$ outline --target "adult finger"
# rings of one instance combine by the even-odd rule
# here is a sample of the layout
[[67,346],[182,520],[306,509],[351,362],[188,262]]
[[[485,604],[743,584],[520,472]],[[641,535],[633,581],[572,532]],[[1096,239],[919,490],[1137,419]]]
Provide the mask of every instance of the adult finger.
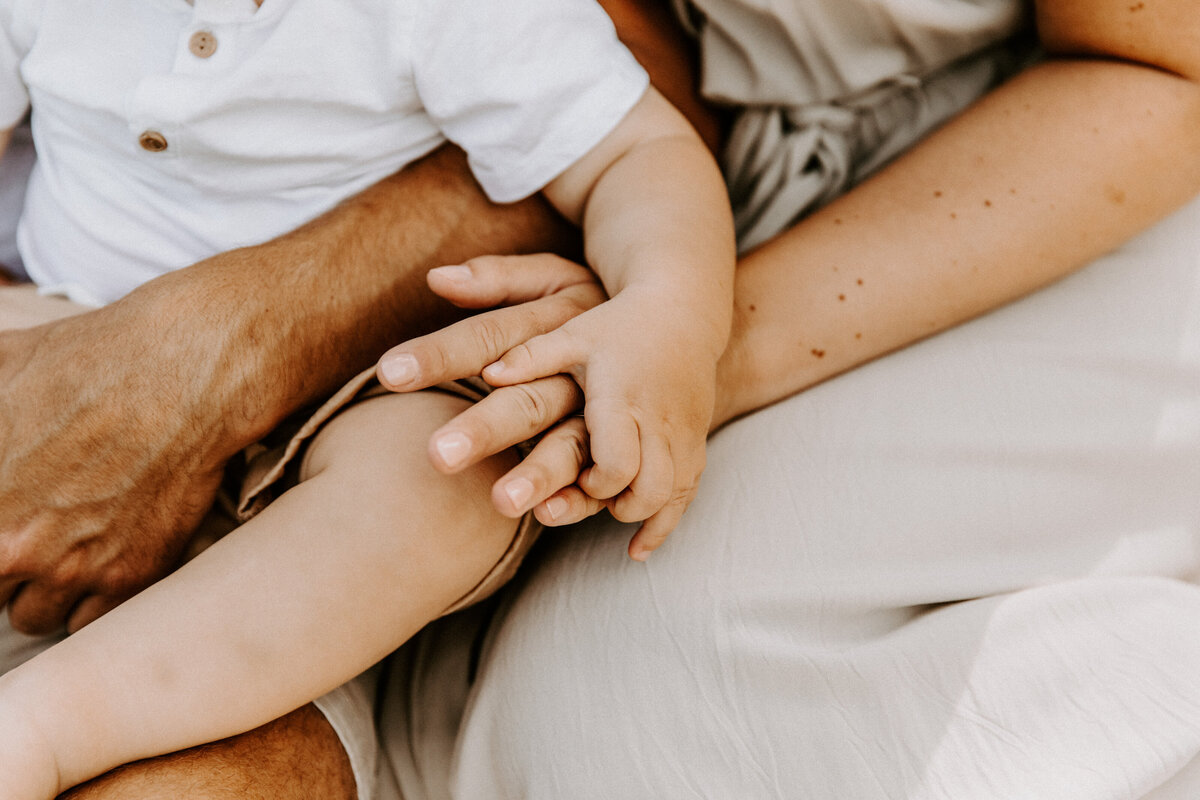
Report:
[[557,256],[546,255],[489,257],[470,260],[467,264],[439,268],[430,271],[431,287],[467,307],[508,306],[479,314],[435,332],[394,347],[380,358],[377,375],[384,386],[395,391],[412,391],[443,381],[475,375],[516,345],[557,328],[571,318],[603,302],[606,295],[587,269]]
[[430,458],[435,467],[446,473],[457,472],[484,458],[527,440],[547,429],[581,406],[583,395],[577,384],[567,376],[558,375],[511,387],[502,387],[461,413],[432,434],[429,447]]
[[124,601],[113,597],[98,595],[90,595],[81,600],[70,613],[66,625],[68,633],[74,633],[120,605]]
[[493,503],[499,512],[510,517],[517,517],[534,507],[559,490],[573,483],[588,460],[588,440],[586,427],[582,418],[572,417],[557,425],[545,434],[524,460],[497,481],[492,490]]
[[552,332],[571,319],[592,307],[594,303],[564,292],[516,306],[495,309],[466,319],[435,332],[403,343],[387,351],[380,359],[377,368],[377,376],[385,387],[394,391],[415,391],[443,381],[478,375],[490,365],[524,343]]
[[606,501],[598,500],[588,495],[575,485],[563,487],[534,508],[535,518],[545,526],[563,526],[579,522],[608,507]]
[[15,593],[22,583],[22,579],[18,578],[7,578],[0,581],[0,609],[7,605],[10,599]]
[[9,605],[9,617],[13,628],[20,632],[31,635],[44,635],[63,629],[69,613],[78,601],[80,594],[79,589],[49,585],[45,582],[31,582],[22,585],[14,595]]
[[426,388],[439,382],[477,375],[487,366],[513,347],[531,338],[557,327],[578,312],[563,302],[550,298],[518,306],[497,309],[462,320],[438,331],[403,343],[387,351],[378,362],[376,374],[382,384],[392,391],[412,391]]
[[463,264],[433,268],[427,274],[427,283],[435,293],[463,308],[484,308],[522,303],[557,293],[571,287],[587,287],[588,295],[594,298],[596,303],[604,301],[604,294],[593,272],[584,266],[551,253],[503,256],[492,255],[473,258]]

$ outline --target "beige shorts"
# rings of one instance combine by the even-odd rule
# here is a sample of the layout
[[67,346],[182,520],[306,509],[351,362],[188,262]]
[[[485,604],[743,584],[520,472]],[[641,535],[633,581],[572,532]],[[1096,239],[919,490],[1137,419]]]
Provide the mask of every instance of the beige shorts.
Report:
[[[314,411],[297,413],[262,442],[244,450],[245,472],[239,476],[240,492],[236,505],[235,515],[238,522],[245,522],[267,507],[271,501],[295,484],[308,442],[339,412],[357,403],[391,393],[375,380],[375,369],[371,368],[359,374]],[[469,592],[446,609],[443,614],[452,613],[487,598],[511,578],[541,531],[541,527],[530,512],[522,517],[507,551],[489,573]],[[442,383],[425,391],[438,391],[477,403],[492,390],[482,379],[473,378]]]
[[[194,555],[267,507],[271,501],[296,484],[307,445],[338,412],[364,400],[389,393],[374,378],[373,368],[358,375],[318,408],[293,415],[266,439],[247,448],[229,469],[225,490],[203,524],[189,555]],[[359,800],[368,800],[374,796],[377,754],[374,713],[376,677],[373,669],[315,701],[337,732],[354,768]],[[0,286],[0,330],[32,326],[89,310],[59,298],[38,295],[32,286]],[[540,533],[540,526],[529,513],[519,523],[509,548],[489,573],[476,586],[442,613],[448,614],[483,600],[509,580]],[[11,630],[6,619],[0,622],[0,673],[8,670],[56,642],[58,637],[26,637]],[[442,391],[476,403],[491,390],[481,379],[471,379],[444,383],[427,391]]]

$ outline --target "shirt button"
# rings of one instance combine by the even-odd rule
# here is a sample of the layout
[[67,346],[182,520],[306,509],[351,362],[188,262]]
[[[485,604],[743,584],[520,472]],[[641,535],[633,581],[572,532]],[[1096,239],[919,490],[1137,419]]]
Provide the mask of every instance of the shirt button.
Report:
[[218,42],[214,34],[208,31],[198,31],[190,37],[188,46],[191,53],[197,57],[202,59],[210,57],[216,52]]
[[151,152],[161,152],[167,149],[168,143],[166,139],[160,132],[149,130],[144,132],[139,136],[138,141],[139,145],[145,150]]

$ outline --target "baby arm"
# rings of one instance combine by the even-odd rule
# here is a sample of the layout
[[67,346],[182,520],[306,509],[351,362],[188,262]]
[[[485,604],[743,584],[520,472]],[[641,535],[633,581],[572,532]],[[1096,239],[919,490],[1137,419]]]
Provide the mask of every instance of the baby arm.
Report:
[[735,253],[732,221],[722,179],[709,152],[683,117],[652,88],[605,140],[545,188],[545,194],[560,211],[583,226],[587,259],[612,299],[564,324],[561,328],[517,346],[482,372],[493,385],[511,385],[558,373],[570,374],[585,391],[584,416],[589,434],[592,465],[580,475],[579,484],[591,496],[607,500],[615,517],[626,521],[645,520],[629,547],[630,556],[642,561],[665,539],[694,495],[704,463],[705,439],[713,411],[716,363],[725,346],[730,327]]
[[374,663],[471,590],[500,559],[510,543],[516,525],[491,509],[487,487],[516,460],[508,454],[480,469],[448,477],[435,472],[425,459],[424,444],[433,429],[466,406],[463,402],[439,393],[381,397],[354,406],[331,421],[308,451],[301,483],[178,571],[0,680],[0,800],[39,800],[122,763],[232,735],[278,717],[329,690]]

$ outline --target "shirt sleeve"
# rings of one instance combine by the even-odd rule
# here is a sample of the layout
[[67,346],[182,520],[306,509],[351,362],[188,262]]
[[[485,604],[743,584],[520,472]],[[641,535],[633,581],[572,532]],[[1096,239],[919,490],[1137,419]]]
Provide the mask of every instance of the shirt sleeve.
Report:
[[20,65],[25,53],[26,48],[19,43],[20,38],[15,29],[18,25],[17,19],[21,14],[21,3],[16,0],[0,0],[0,130],[6,130],[15,126],[21,119],[29,107],[29,96],[20,72]]
[[618,39],[610,19],[594,0],[420,0],[412,31],[413,75],[423,106],[444,135],[464,149],[476,178],[494,202],[511,202],[535,193],[596,145],[614,128],[646,91],[649,78]]

